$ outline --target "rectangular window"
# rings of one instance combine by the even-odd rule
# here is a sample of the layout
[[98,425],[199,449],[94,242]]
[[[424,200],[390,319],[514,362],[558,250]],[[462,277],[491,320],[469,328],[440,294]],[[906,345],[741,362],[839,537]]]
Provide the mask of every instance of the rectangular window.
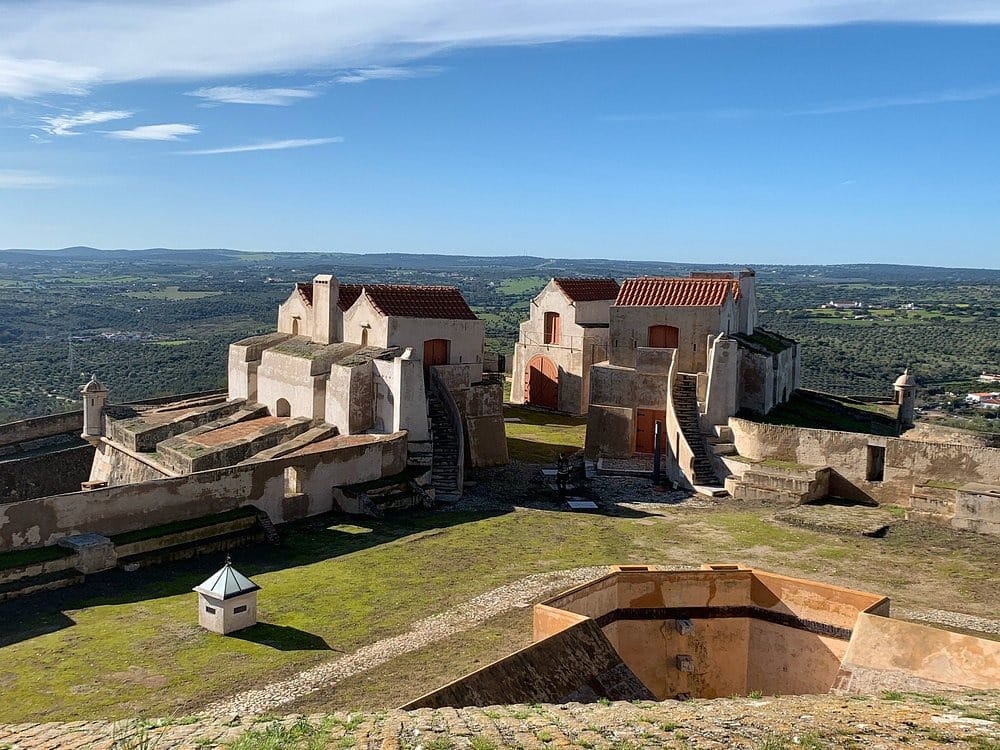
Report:
[[247,611],[247,605],[241,605],[234,608],[233,613],[236,614],[242,613]]
[[560,317],[558,313],[552,312],[546,312],[544,315],[544,343],[548,345],[560,345],[561,332]]
[[214,615],[216,613],[216,609],[210,606],[205,606],[205,610],[208,614],[212,614]]
[[882,482],[884,478],[885,454],[885,447],[873,445],[869,445],[867,451],[867,456],[866,479],[870,481]]

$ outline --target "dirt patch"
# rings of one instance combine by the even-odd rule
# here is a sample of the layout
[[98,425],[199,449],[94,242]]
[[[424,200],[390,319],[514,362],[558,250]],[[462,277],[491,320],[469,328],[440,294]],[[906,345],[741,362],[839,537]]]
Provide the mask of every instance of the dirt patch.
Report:
[[129,685],[150,688],[161,688],[167,685],[168,681],[167,677],[142,668],[133,666],[123,671],[109,673],[103,678],[108,681],[114,681]]

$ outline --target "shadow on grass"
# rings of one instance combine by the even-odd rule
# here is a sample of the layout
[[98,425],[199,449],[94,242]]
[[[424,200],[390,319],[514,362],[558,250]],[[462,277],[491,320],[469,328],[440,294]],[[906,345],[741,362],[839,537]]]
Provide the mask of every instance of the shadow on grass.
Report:
[[248,641],[273,648],[282,651],[310,651],[333,650],[322,637],[293,627],[264,623],[257,623],[256,625],[231,633],[227,637]]
[[508,437],[507,439],[509,458],[526,463],[547,464],[554,464],[560,454],[570,456],[579,452],[582,448],[577,445],[550,443],[518,438]]
[[[116,569],[88,576],[83,585],[36,593],[0,604],[0,647],[63,629],[75,623],[65,612],[93,607],[131,603],[188,593],[225,562],[226,552],[154,565],[132,572]],[[511,507],[473,512],[438,512],[426,510],[380,519],[336,513],[329,513],[281,525],[280,530],[283,542],[279,545],[262,545],[231,550],[229,554],[240,572],[252,578],[256,575],[322,562],[433,530],[447,528],[511,512]]]

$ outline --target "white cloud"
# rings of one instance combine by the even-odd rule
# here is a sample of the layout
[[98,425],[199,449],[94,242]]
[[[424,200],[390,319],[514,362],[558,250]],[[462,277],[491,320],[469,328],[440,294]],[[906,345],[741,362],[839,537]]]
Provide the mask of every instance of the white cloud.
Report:
[[365,0],[204,0],[168,3],[157,0],[132,0],[124,13],[122,4],[111,0],[28,0],[4,3],[0,21],[0,96],[25,97],[51,92],[78,93],[100,83],[163,79],[196,81],[257,74],[392,67],[447,49],[507,44],[532,44],[580,38],[621,37],[713,30],[830,25],[861,22],[1000,23],[1000,3],[990,0],[856,0],[847,3],[822,0],[595,0],[576,2],[569,0]]
[[21,170],[10,170],[0,169],[0,189],[39,189],[59,187],[68,184],[64,179],[31,171]]
[[909,95],[848,101],[793,111],[787,114],[804,115],[819,115],[849,113],[889,108],[978,101],[1000,96],[1000,87],[991,87],[965,90],[950,90]]
[[37,144],[41,144],[50,143],[52,140],[44,138],[34,133],[28,135],[29,140]]
[[363,68],[359,68],[339,74],[334,79],[334,83],[347,84],[361,83],[374,80],[393,80],[408,79],[440,72],[442,68],[437,66],[403,67],[368,66]]
[[246,86],[220,86],[216,87],[205,87],[189,92],[188,95],[200,98],[207,102],[220,103],[280,106],[288,106],[298,101],[316,96],[316,92],[308,89],[284,88],[257,88]]
[[162,141],[178,141],[181,136],[194,135],[200,132],[197,127],[189,124],[171,123],[142,126],[127,130],[109,131],[107,135],[113,138],[129,140]]
[[344,142],[342,137],[328,137],[326,138],[298,139],[279,140],[248,145],[224,147],[208,149],[184,151],[178,152],[187,155],[209,155],[292,149]]
[[132,116],[132,112],[116,110],[109,111],[87,111],[74,115],[67,115],[41,118],[45,124],[40,128],[51,135],[64,136],[80,135],[75,129],[79,128],[128,118]]

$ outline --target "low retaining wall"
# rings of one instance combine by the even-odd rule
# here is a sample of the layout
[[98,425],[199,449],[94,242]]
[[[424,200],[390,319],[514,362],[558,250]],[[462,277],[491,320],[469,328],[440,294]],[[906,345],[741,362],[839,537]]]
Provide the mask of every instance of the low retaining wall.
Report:
[[80,432],[83,424],[83,411],[72,411],[59,414],[44,416],[7,423],[0,425],[0,446],[4,446],[65,433]]
[[87,532],[108,536],[226,511],[251,504],[265,511],[274,522],[284,522],[332,510],[334,487],[365,482],[401,472],[406,466],[406,432],[363,440],[356,437],[348,444],[276,459],[136,484],[39,498],[0,505],[0,551],[53,544],[64,536]]
[[[909,507],[913,486],[931,478],[961,485],[971,482],[1000,485],[1000,449],[948,443],[933,443],[859,433],[766,424],[731,417],[729,424],[733,431],[735,447],[740,455],[753,460],[773,459],[815,466],[828,466],[832,469],[829,494],[848,499],[867,500]],[[869,480],[870,450],[884,456],[884,468],[881,480]]]

